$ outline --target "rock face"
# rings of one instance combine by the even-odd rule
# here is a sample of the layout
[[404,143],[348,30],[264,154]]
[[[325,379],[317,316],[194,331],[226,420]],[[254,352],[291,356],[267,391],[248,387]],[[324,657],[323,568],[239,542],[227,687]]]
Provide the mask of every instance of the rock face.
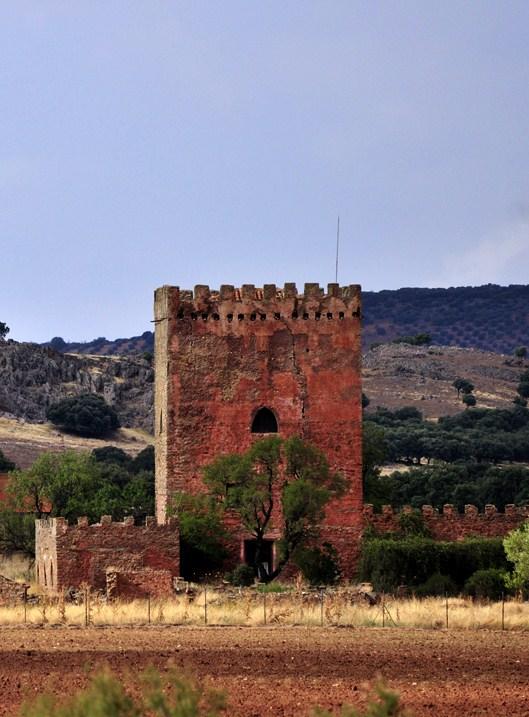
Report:
[[149,362],[143,358],[125,357],[80,356],[60,353],[33,343],[0,342],[0,416],[15,417],[37,422],[46,420],[46,411],[49,405],[68,396],[89,392],[99,394],[116,409],[122,426],[141,428],[152,433],[152,415],[154,371]]

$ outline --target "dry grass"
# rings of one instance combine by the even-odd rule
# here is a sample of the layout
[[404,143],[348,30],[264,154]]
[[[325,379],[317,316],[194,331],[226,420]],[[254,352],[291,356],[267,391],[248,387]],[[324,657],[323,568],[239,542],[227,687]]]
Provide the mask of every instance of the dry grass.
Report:
[[[92,597],[89,604],[90,624],[104,626],[156,624],[198,625],[206,623],[211,625],[254,626],[267,625],[331,626],[445,629],[448,603],[448,627],[456,629],[502,629],[502,603],[479,603],[460,598],[449,598],[448,602],[440,598],[387,600],[384,605],[370,606],[362,602],[352,602],[350,595],[344,592],[324,596],[323,602],[319,594],[287,593],[261,595],[251,591],[243,591],[236,595],[208,589],[206,596],[206,610],[203,590],[192,597],[185,594],[178,595],[171,599],[153,600],[142,599],[111,602]],[[56,598],[43,600],[38,604],[27,604],[26,609],[27,624],[52,624],[85,625],[85,604],[75,605]],[[504,626],[506,630],[529,630],[529,603],[511,601],[504,604]],[[0,626],[20,624],[24,622],[24,605],[0,608]]]

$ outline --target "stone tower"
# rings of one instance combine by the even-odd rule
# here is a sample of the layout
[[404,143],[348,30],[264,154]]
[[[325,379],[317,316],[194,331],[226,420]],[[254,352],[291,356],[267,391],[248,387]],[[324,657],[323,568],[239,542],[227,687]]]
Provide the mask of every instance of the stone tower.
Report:
[[359,285],[343,287],[331,283],[326,292],[316,284],[305,284],[304,294],[298,294],[295,284],[285,284],[283,290],[269,284],[260,289],[247,284],[238,289],[224,284],[218,292],[199,284],[193,292],[165,285],[155,291],[155,377],[156,514],[158,522],[164,523],[170,494],[181,491],[196,493],[204,490],[201,475],[203,466],[222,454],[246,450],[256,438],[272,431],[284,437],[297,435],[323,449],[333,469],[339,469],[350,482],[346,496],[328,506],[323,536],[338,547],[346,575],[354,562],[362,523],[361,430],[361,298]]

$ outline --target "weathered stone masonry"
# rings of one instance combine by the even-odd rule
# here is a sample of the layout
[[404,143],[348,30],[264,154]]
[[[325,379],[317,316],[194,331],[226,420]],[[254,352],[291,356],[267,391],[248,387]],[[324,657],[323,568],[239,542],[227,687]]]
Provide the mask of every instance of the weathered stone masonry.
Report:
[[[502,537],[526,522],[529,516],[529,506],[523,507],[516,507],[512,505],[506,505],[503,513],[497,511],[495,505],[487,505],[481,514],[475,505],[466,505],[463,514],[459,513],[453,505],[445,504],[441,513],[430,505],[422,506],[421,512],[424,522],[432,538],[439,540],[454,541],[472,537]],[[383,506],[381,513],[375,513],[371,504],[365,504],[364,509],[364,526],[374,528],[378,533],[399,532],[399,521],[400,513],[395,511],[391,506]],[[412,507],[405,507],[402,512],[407,513],[412,512]]]
[[303,294],[298,294],[295,284],[286,284],[282,290],[271,284],[257,290],[253,285],[243,285],[240,290],[227,285],[214,292],[206,286],[196,286],[193,292],[166,285],[155,292],[155,434],[156,456],[156,512],[158,522],[164,523],[172,494],[182,491],[197,493],[204,490],[201,474],[204,466],[221,454],[246,450],[261,433],[252,431],[252,424],[259,410],[266,408],[272,413],[281,437],[297,435],[322,448],[333,469],[339,469],[349,481],[349,490],[341,500],[328,507],[324,536],[338,547],[345,576],[352,575],[362,525],[360,323],[361,304],[360,287],[330,284],[326,292],[316,284],[306,284]]
[[110,516],[103,516],[100,523],[89,525],[87,518],[79,518],[77,526],[70,526],[64,518],[36,520],[36,581],[48,592],[59,592],[69,588],[78,588],[84,584],[90,585],[93,589],[105,591],[109,580],[112,595],[132,596],[142,594],[143,588],[151,582],[150,594],[167,594],[170,590],[172,578],[179,576],[179,532],[175,521],[171,520],[162,526],[156,524],[154,518],[148,518],[144,526],[135,526],[133,517],[127,518],[122,522],[112,522]]

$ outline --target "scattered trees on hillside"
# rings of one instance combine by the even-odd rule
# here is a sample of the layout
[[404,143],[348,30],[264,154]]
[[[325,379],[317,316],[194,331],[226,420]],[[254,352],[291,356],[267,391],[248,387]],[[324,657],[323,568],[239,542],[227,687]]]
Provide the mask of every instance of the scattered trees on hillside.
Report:
[[467,408],[472,407],[476,405],[477,401],[476,397],[473,394],[469,393],[465,393],[462,398],[462,402],[466,405]]
[[518,346],[514,351],[514,356],[520,360],[521,361],[523,361],[527,356],[528,352],[527,347],[523,346]]
[[0,340],[4,340],[8,333],[9,333],[10,329],[5,322],[0,322]]
[[416,346],[428,345],[432,343],[432,336],[428,333],[421,333],[411,336],[404,336],[394,339],[391,343],[403,343]]
[[46,417],[55,425],[63,430],[87,437],[101,438],[107,436],[120,427],[119,419],[115,410],[105,402],[103,398],[96,394],[88,393],[65,399],[53,404],[48,408]]
[[461,378],[457,378],[453,383],[453,387],[457,389],[457,396],[459,399],[461,392],[465,395],[471,394],[475,388],[473,384],[469,380]]

